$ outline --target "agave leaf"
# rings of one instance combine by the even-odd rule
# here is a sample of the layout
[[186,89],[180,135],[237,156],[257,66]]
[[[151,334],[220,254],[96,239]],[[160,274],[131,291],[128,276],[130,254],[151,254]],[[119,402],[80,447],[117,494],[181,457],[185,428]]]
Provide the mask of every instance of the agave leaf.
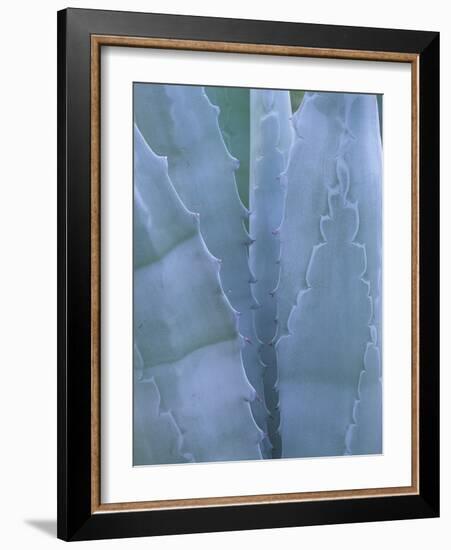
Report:
[[279,277],[280,244],[278,230],[282,220],[285,196],[285,187],[281,185],[280,176],[285,169],[292,140],[291,111],[289,91],[251,90],[251,145],[250,194],[250,235],[254,242],[249,252],[249,261],[251,270],[255,277],[255,282],[252,286],[253,294],[259,306],[254,312],[254,319],[256,331],[260,344],[260,359],[265,366],[264,383],[265,401],[271,416],[268,421],[268,433],[273,447],[272,458],[280,457],[280,438],[278,432],[279,422],[277,380],[277,366],[273,342],[277,329],[276,319],[277,305],[274,293]]
[[381,291],[382,269],[382,148],[377,100],[377,96],[366,94],[348,94],[346,114],[346,128],[349,138],[344,151],[342,168],[346,182],[344,191],[349,201],[358,203],[360,218],[359,229],[355,241],[365,245],[367,258],[367,270],[364,277],[370,282],[370,293],[374,307],[372,322],[377,327],[377,344],[381,350]]
[[277,356],[278,360],[282,450],[284,457],[328,456],[343,455],[346,449],[346,432],[352,419],[354,404],[366,346],[370,338],[371,301],[368,295],[368,285],[362,278],[366,268],[365,248],[354,241],[358,228],[358,206],[345,202],[341,194],[329,191],[329,216],[321,218],[320,229],[324,242],[314,247],[306,276],[307,288],[300,291],[297,305],[292,311],[288,322],[290,335],[282,337],[277,344]]
[[[341,156],[338,161],[341,181],[343,181],[342,191],[347,198],[359,204],[360,221],[356,241],[365,245],[367,260],[367,268],[364,276],[369,284],[369,291],[373,307],[371,320],[372,328],[372,342],[370,350],[366,352],[365,359],[377,353],[379,366],[382,346],[382,332],[381,328],[382,304],[381,284],[382,280],[382,149],[380,124],[382,112],[378,109],[378,96],[363,94],[349,94],[347,98],[345,120],[345,131],[342,136]],[[371,406],[375,416],[372,428],[364,437],[354,424],[350,425],[350,432],[359,431],[358,442],[347,450],[351,453],[368,454],[381,451],[381,420],[377,411],[382,411],[382,395],[376,384],[372,384],[372,389],[374,393],[371,397],[367,395],[367,399],[374,400]],[[354,410],[359,411],[361,405],[357,398]],[[368,376],[362,371],[362,379],[367,380]]]
[[282,178],[287,187],[284,216],[280,229],[281,252],[280,263],[280,277],[277,289],[278,317],[278,337],[288,333],[288,318],[300,290],[306,289],[306,272],[314,246],[321,242],[320,225],[320,218],[327,213],[327,205],[328,189],[337,186],[336,169],[336,159],[340,145],[340,138],[343,131],[346,100],[346,94],[306,92],[298,110],[293,117],[295,136],[288,163],[287,169]]
[[246,377],[241,359],[236,314],[222,290],[219,277],[219,262],[209,252],[200,234],[198,216],[186,209],[176,192],[167,173],[167,161],[153,153],[135,125],[135,162],[134,310],[135,345],[139,359],[135,377],[134,436],[138,443],[138,463],[173,462],[178,452],[184,460],[205,461],[250,459],[261,458],[260,445],[262,435],[253,418],[249,403],[256,396]]
[[350,427],[347,434],[348,448],[348,452],[355,455],[366,454],[380,454],[382,451],[382,388],[380,376],[380,355],[378,347],[372,343],[368,343],[364,361],[365,368],[360,375],[358,390],[358,399],[356,402],[354,412],[354,422]]
[[[248,248],[252,243],[244,225],[249,213],[240,200],[234,175],[240,163],[227,151],[218,123],[219,108],[212,105],[201,86],[158,85],[136,84],[135,89],[135,120],[146,141],[156,153],[167,157],[170,178],[179,196],[188,209],[199,214],[201,232],[209,251],[222,262],[221,273],[221,285],[233,308],[239,313],[239,330],[244,342],[242,355],[247,377],[256,391],[257,398],[252,404],[252,411],[259,426],[266,432],[267,413],[263,399],[263,370],[259,360],[252,311],[256,304],[249,287],[253,279],[248,264]],[[262,447],[266,455],[268,446],[266,439]],[[205,316],[205,324],[209,324],[209,317]]]
[[161,397],[154,379],[150,378],[146,381],[142,381],[144,367],[142,357],[135,343],[134,350],[134,370],[135,374],[134,383],[133,448],[133,459],[134,465],[140,465],[170,463],[174,464],[188,461],[193,458],[183,452],[182,448],[183,438],[170,412],[161,411]]
[[205,87],[205,91],[212,104],[216,105],[220,109],[218,122],[228,151],[239,161],[239,168],[235,171],[235,176],[239,194],[241,200],[247,208],[249,204],[249,170],[250,148],[250,90],[245,88],[216,86],[212,87]]

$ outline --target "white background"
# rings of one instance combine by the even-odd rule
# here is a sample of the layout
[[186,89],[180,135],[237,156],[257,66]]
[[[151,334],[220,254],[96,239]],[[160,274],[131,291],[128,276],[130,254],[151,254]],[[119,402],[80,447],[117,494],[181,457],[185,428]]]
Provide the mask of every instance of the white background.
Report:
[[[0,352],[1,356],[0,411],[1,432],[0,491],[1,545],[6,548],[51,548],[64,543],[55,540],[56,496],[56,10],[65,7],[64,3],[50,0],[44,3],[23,2],[4,5],[2,12],[2,29],[0,107],[1,148],[0,177],[2,192],[0,203],[0,227],[2,258],[0,293]],[[449,16],[443,1],[395,3],[391,0],[380,0],[372,4],[351,0],[303,3],[284,0],[254,3],[230,0],[221,4],[197,0],[186,1],[156,0],[152,2],[122,1],[72,2],[71,6],[285,20],[337,24],[437,30],[442,31],[442,236],[442,281],[451,281],[449,249],[450,218],[447,208],[450,203],[450,95],[451,37]],[[450,385],[449,321],[450,283],[442,286],[442,411],[442,519],[262,531],[195,535],[123,541],[84,543],[83,547],[104,546],[118,548],[147,547],[151,544],[153,549],[255,547],[261,548],[286,547],[377,549],[402,545],[411,549],[446,548],[445,538],[450,538],[451,506],[449,465],[451,461],[451,401],[446,393]]]
[[[410,215],[411,180],[411,68],[407,64],[364,61],[313,59],[204,52],[171,52],[149,49],[125,48],[105,48],[102,54],[101,104],[102,144],[102,265],[101,404],[101,503],[222,496],[384,487],[409,486],[411,478],[411,366]],[[132,468],[132,359],[133,355],[132,330],[132,241],[133,164],[132,151],[132,80],[187,83],[277,87],[285,88],[383,93],[384,118],[383,228],[384,302],[383,333],[384,439],[382,455],[302,459],[152,466]]]

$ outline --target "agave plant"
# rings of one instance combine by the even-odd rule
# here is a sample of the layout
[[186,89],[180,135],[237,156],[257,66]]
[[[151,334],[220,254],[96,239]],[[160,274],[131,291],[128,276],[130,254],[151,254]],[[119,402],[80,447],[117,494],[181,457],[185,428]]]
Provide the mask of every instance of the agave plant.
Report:
[[146,464],[377,453],[382,451],[381,332],[381,183],[382,149],[376,96],[338,93],[291,93],[287,91],[171,85],[136,84],[134,91],[135,145],[134,226],[134,323],[135,329],[134,464]]

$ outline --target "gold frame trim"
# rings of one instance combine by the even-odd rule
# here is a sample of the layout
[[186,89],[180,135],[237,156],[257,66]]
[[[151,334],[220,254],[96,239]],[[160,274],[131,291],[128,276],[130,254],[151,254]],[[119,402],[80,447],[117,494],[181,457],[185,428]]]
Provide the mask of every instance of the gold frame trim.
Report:
[[[91,42],[91,513],[98,513],[140,510],[159,510],[175,508],[193,508],[218,506],[258,504],[373,497],[412,495],[419,495],[419,58],[417,54],[334,49],[222,42],[101,35],[91,35]],[[411,259],[412,291],[411,295],[412,311],[412,476],[411,486],[293,493],[199,498],[101,504],[100,494],[100,184],[100,51],[102,46],[137,47],[184,50],[254,54],[396,62],[411,63],[412,123],[411,154],[412,162],[412,188],[411,192],[412,210],[412,242]]]

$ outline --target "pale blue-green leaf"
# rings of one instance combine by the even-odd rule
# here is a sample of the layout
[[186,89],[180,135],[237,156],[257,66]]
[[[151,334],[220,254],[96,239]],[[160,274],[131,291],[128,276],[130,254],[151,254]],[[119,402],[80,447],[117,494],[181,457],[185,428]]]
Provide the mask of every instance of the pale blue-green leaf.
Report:
[[220,109],[218,122],[227,148],[234,157],[239,160],[239,168],[235,171],[235,176],[239,193],[241,200],[246,207],[249,205],[249,171],[250,149],[250,91],[246,88],[218,86],[205,87],[205,91],[211,102]]
[[140,375],[135,377],[134,386],[133,441],[133,465],[142,465],[168,463],[172,464],[186,462],[192,460],[191,456],[184,454],[182,447],[183,443],[183,438],[175,421],[170,412],[161,410],[161,397],[154,379],[142,380],[143,364],[139,351],[135,344],[134,355],[134,371]]
[[[153,152],[135,126],[134,151],[135,196],[134,281],[134,321],[135,349],[140,358],[135,377],[135,447],[140,450],[139,463],[172,462],[177,451],[184,460],[203,461],[261,458],[260,444],[262,436],[252,416],[250,403],[256,396],[247,379],[242,364],[236,315],[220,285],[218,260],[209,253],[199,232],[199,217],[186,209],[176,192],[167,173],[167,161]],[[163,449],[167,450],[166,461],[161,454]],[[155,434],[160,434],[163,439],[155,439]],[[168,421],[174,429],[168,429]]]
[[346,94],[307,92],[298,110],[293,117],[295,136],[286,171],[282,179],[287,187],[284,216],[280,229],[281,252],[280,265],[280,277],[277,289],[278,319],[278,337],[288,333],[287,323],[290,312],[295,303],[299,291],[306,288],[306,273],[313,247],[321,241],[320,226],[320,217],[327,214],[327,203],[328,189],[337,186],[336,167],[336,159],[340,145],[340,138],[343,131],[346,102]]
[[377,345],[381,350],[381,315],[382,247],[382,152],[377,101],[377,96],[368,94],[347,94],[346,124],[346,141],[343,145],[343,154],[344,164],[342,169],[345,173],[346,183],[347,199],[358,204],[360,219],[359,230],[356,237],[356,241],[365,245],[367,258],[367,270],[364,277],[370,282],[370,294],[372,298],[374,309],[372,321],[377,329]]
[[253,322],[252,308],[256,305],[249,286],[253,278],[248,265],[248,248],[252,244],[244,224],[249,213],[240,200],[236,187],[235,176],[239,163],[228,151],[220,130],[218,120],[219,109],[211,104],[202,86],[195,86],[136,84],[134,89],[135,111],[135,120],[147,142],[156,153],[167,157],[170,178],[179,196],[188,209],[199,214],[201,233],[210,252],[222,261],[221,274],[222,288],[233,307],[239,314],[239,330],[244,342],[242,353],[246,373],[258,397],[252,404],[252,411],[259,426],[266,432],[267,413],[263,399],[263,374],[258,355],[258,347]]
[[[372,301],[373,309],[371,321],[372,325],[372,336],[371,353],[380,354],[382,347],[382,329],[381,325],[382,313],[382,151],[380,123],[382,113],[378,108],[377,96],[368,94],[348,94],[346,99],[345,128],[342,136],[338,168],[343,185],[341,191],[350,200],[358,204],[360,220],[356,241],[365,245],[367,260],[367,268],[363,278],[369,282],[369,294]],[[367,432],[365,441],[360,437],[359,454],[379,452],[381,433],[376,429]],[[374,400],[381,400],[377,386],[373,384]],[[350,434],[356,429],[355,425],[350,425]],[[355,402],[355,409],[359,408],[359,401]]]
[[307,288],[300,291],[296,307],[292,311],[288,323],[290,334],[281,338],[276,346],[278,360],[282,450],[282,457],[336,456],[344,454],[346,447],[346,433],[352,418],[359,378],[363,367],[363,357],[370,334],[371,301],[368,295],[368,285],[361,279],[366,269],[365,248],[353,242],[358,229],[358,213],[356,205],[344,202],[340,194],[330,192],[329,197],[329,216],[323,217],[320,224],[321,235],[325,241],[314,247],[306,277]]
[[280,242],[278,232],[282,219],[285,196],[285,187],[281,185],[280,177],[286,166],[293,135],[289,92],[257,89],[251,91],[251,136],[250,205],[251,213],[249,226],[251,238],[255,241],[249,252],[250,267],[255,279],[252,290],[258,305],[254,312],[254,319],[257,336],[260,344],[260,358],[265,366],[264,381],[264,390],[266,405],[270,413],[268,424],[268,432],[273,448],[272,457],[279,457],[281,452],[278,430],[279,422],[277,380],[277,366],[273,343],[277,330],[277,305],[274,293],[279,277]]
[[373,344],[368,344],[366,351],[364,363],[365,367],[360,376],[358,398],[355,405],[354,414],[354,423],[350,426],[348,434],[348,450],[350,454],[360,455],[363,454],[380,454],[382,451],[382,386],[380,376],[380,356],[379,349]]

